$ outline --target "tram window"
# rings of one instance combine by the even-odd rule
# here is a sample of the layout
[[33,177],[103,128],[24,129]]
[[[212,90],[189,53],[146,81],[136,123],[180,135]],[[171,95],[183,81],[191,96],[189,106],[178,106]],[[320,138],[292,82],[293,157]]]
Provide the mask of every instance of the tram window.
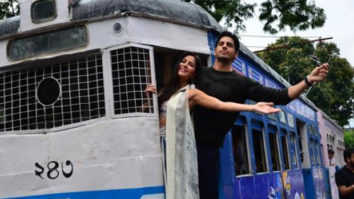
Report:
[[112,70],[114,98],[114,114],[124,114],[129,113],[142,112],[153,113],[152,99],[144,94],[144,90],[147,84],[151,83],[150,64],[150,57],[149,50],[147,49],[135,47],[128,47],[119,49],[110,52],[112,63]]
[[286,137],[287,136],[282,135],[284,136],[281,136],[282,147],[283,151],[283,157],[285,170],[291,169],[290,168],[288,148]]
[[11,60],[15,61],[27,58],[38,56],[43,54],[47,54],[54,53],[59,51],[68,50],[75,48],[84,47],[88,42],[88,33],[86,27],[82,26],[78,26],[65,29],[51,31],[31,36],[24,38],[20,38],[12,40],[8,43],[7,50],[7,54],[10,59]]
[[252,130],[253,140],[254,149],[256,164],[257,172],[266,172],[267,170],[267,166],[265,149],[264,144],[263,133],[260,131],[254,129]]
[[0,125],[0,131],[34,130],[41,129],[48,129],[90,120],[106,116],[102,55],[99,51],[77,55],[73,55],[64,59],[56,60],[51,60],[46,63],[34,63],[37,67],[29,68],[16,71],[8,71],[0,74],[0,94],[5,93],[4,97],[0,96],[0,121],[3,121]]
[[275,133],[269,133],[269,137],[271,153],[272,163],[272,170],[275,171],[280,171],[281,169],[279,155],[278,145],[277,138],[277,134]]
[[300,162],[303,163],[304,161],[304,155],[303,152],[304,154],[302,144],[302,139],[301,141],[302,137],[301,138],[300,133],[298,133],[298,141],[299,145],[300,157]]
[[307,126],[302,120],[296,119],[297,134],[298,138],[299,147],[300,155],[299,153],[301,166],[303,168],[310,168],[311,166],[309,151],[309,143],[307,137],[308,137],[307,133]]
[[273,120],[276,120],[276,114],[274,113],[270,114],[268,114],[267,117]]
[[235,126],[232,128],[233,148],[234,158],[236,175],[248,174],[250,173],[249,169],[248,154],[247,145],[246,132],[243,126]]
[[40,0],[32,4],[31,11],[31,16],[33,23],[40,23],[49,21],[53,20],[56,16],[56,9],[55,0]]
[[317,163],[319,167],[321,164],[321,152],[320,154],[321,149],[321,145],[317,145],[317,150],[318,158]]
[[291,157],[292,165],[296,166],[294,167],[297,168],[298,168],[297,150],[296,139],[295,140],[295,135],[292,131],[290,134],[291,150]]
[[289,112],[287,115],[288,121],[289,126],[293,128],[295,127],[295,123],[293,115],[292,116]]
[[318,165],[319,165],[320,160],[320,156],[319,156],[317,144],[316,143],[315,148],[316,161],[315,164]]
[[324,161],[323,156],[324,158],[324,152],[325,152],[323,148],[323,147],[322,143],[319,147],[320,147],[320,153],[322,158],[321,159],[320,165],[324,165]]
[[286,124],[286,120],[285,113],[284,111],[280,111],[279,114],[279,118],[280,122],[283,122],[281,123]]
[[314,142],[311,138],[310,143],[310,148],[311,152],[310,157],[311,155],[311,161],[312,165],[315,165],[316,164],[315,155],[315,151]]

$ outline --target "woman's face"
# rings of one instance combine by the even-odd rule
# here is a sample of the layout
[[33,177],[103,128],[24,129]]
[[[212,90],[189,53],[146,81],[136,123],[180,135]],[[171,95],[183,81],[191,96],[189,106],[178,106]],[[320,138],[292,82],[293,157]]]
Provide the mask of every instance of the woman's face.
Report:
[[182,60],[179,65],[178,73],[179,79],[187,81],[194,77],[196,69],[196,61],[194,56],[188,55],[187,54]]

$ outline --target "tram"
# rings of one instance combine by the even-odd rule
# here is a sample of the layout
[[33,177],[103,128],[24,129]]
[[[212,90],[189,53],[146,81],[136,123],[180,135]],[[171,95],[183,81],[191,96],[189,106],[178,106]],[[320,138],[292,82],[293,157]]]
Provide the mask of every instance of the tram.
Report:
[[[201,56],[206,65],[211,65],[213,58],[213,47],[218,34],[222,29],[215,19],[198,5],[170,0],[23,0],[20,4],[21,15],[0,21],[0,198],[24,198],[28,199],[55,198],[98,198],[161,199],[165,198],[159,137],[157,97],[150,98],[143,93],[147,84],[164,85],[178,56],[184,51],[195,52]],[[300,199],[325,198],[325,187],[323,183],[323,161],[316,106],[303,96],[284,106],[278,106],[283,110],[278,114],[264,116],[252,113],[242,113],[226,137],[221,153],[220,198],[244,199],[249,198],[291,198]],[[240,56],[233,63],[235,70],[269,87],[280,88],[290,86],[287,82],[254,54],[241,44]]]

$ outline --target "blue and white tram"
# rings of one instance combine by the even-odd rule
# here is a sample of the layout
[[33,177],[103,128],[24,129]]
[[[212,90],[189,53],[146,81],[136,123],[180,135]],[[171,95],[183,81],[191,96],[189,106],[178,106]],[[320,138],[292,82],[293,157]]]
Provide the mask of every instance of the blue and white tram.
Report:
[[[153,83],[159,87],[165,83],[176,57],[183,51],[197,52],[206,61],[212,53],[215,40],[215,32],[223,29],[207,12],[196,5],[178,1],[166,0],[24,0],[20,2],[21,15],[0,22],[0,198],[127,198],[164,199],[164,188],[161,155],[159,140],[157,101],[155,95],[151,99],[142,92],[148,83]],[[308,100],[301,98],[282,108],[283,112],[275,115],[265,116],[249,113],[242,113],[225,140],[221,153],[220,198],[321,198],[323,193],[320,145],[315,107]],[[235,68],[245,75],[268,86],[279,88],[288,85],[282,78],[245,47],[241,45],[241,55],[234,63]]]
[[174,58],[183,51],[193,51],[206,56],[209,52],[207,37],[207,30],[220,28],[217,22],[206,12],[197,5],[182,2],[159,0],[24,0],[20,2],[21,15],[0,21],[0,198],[99,198],[160,199],[164,198],[164,190],[156,96],[148,97],[143,92],[147,84],[151,83],[160,85],[169,71]]

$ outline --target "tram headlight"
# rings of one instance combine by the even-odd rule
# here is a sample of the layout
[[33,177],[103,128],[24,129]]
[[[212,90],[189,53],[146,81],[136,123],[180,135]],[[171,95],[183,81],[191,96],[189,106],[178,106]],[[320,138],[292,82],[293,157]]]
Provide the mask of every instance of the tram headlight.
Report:
[[119,23],[115,23],[113,27],[113,28],[116,33],[120,33],[122,29],[122,25]]

